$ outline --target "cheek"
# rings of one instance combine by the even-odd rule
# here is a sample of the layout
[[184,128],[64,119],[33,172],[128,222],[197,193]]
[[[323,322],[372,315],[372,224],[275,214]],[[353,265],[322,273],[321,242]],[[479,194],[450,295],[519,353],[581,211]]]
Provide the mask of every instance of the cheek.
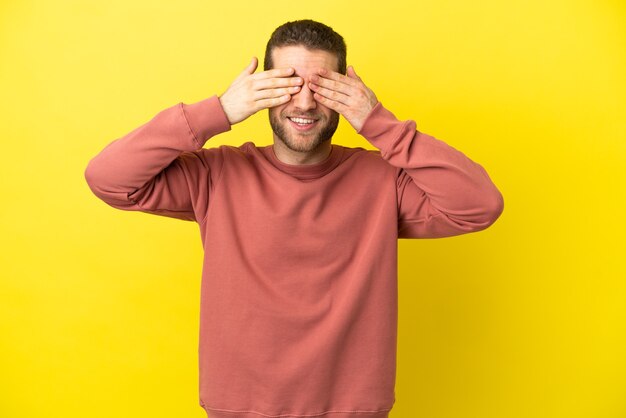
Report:
[[268,108],[269,114],[270,116],[275,117],[280,117],[281,113],[286,106],[285,104],[279,106]]
[[320,110],[322,110],[327,119],[332,119],[337,113],[337,112],[323,105],[318,103]]

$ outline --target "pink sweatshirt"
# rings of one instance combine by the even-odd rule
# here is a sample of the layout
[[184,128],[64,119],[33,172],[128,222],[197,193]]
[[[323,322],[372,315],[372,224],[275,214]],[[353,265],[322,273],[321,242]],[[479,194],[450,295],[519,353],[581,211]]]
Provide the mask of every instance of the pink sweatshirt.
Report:
[[327,160],[311,165],[288,165],[277,159],[271,146],[258,147],[251,141],[238,146],[202,147],[209,138],[231,129],[217,95],[193,104],[179,103],[158,113],[151,120],[107,145],[87,166],[84,177],[95,195],[114,208],[143,212],[198,222],[204,249],[201,295],[199,342],[199,402],[210,418],[316,417],[333,418],[386,418],[395,401],[397,314],[397,238],[438,238],[480,231],[491,225],[503,212],[503,198],[483,167],[441,140],[417,131],[415,121],[400,121],[379,102],[370,113],[359,133],[380,151],[334,145]]

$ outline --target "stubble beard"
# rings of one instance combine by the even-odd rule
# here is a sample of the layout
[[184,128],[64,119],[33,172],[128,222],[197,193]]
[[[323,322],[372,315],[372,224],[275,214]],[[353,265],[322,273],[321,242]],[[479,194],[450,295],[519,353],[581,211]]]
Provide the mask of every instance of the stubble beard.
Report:
[[[330,141],[338,126],[339,120],[339,114],[333,111],[329,119],[325,119],[323,114],[316,123],[321,125],[321,129],[318,127],[314,128],[318,131],[317,135],[314,131],[310,132],[294,133],[304,139],[297,139],[293,137],[294,132],[288,132],[287,124],[291,123],[286,116],[277,113],[269,109],[269,116],[270,124],[275,135],[291,150],[297,152],[310,152],[315,150],[325,142]],[[298,115],[306,118],[308,116],[302,115]]]

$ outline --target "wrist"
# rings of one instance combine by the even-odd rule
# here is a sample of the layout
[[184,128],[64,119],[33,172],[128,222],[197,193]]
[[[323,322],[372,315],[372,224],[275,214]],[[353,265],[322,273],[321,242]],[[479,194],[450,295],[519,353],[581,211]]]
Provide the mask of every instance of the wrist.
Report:
[[231,129],[231,125],[221,105],[218,97],[214,95],[198,102],[190,104],[182,103],[182,108],[189,127],[194,136],[197,143],[201,146],[210,137]]
[[222,101],[222,96],[217,96],[218,102],[224,114],[225,114],[229,124],[232,126],[234,123],[232,122],[233,120],[228,109],[227,110],[227,105],[223,99]]

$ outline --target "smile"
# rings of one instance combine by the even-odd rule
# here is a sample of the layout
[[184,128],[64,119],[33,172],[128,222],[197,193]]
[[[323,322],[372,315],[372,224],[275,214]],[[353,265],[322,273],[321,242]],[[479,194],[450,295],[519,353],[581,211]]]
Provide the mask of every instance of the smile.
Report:
[[316,124],[317,120],[313,119],[305,118],[293,117],[288,117],[292,126],[299,130],[307,130],[312,129],[312,127]]
[[296,117],[289,117],[290,120],[299,124],[311,124],[315,122],[315,120],[313,119],[302,118]]

